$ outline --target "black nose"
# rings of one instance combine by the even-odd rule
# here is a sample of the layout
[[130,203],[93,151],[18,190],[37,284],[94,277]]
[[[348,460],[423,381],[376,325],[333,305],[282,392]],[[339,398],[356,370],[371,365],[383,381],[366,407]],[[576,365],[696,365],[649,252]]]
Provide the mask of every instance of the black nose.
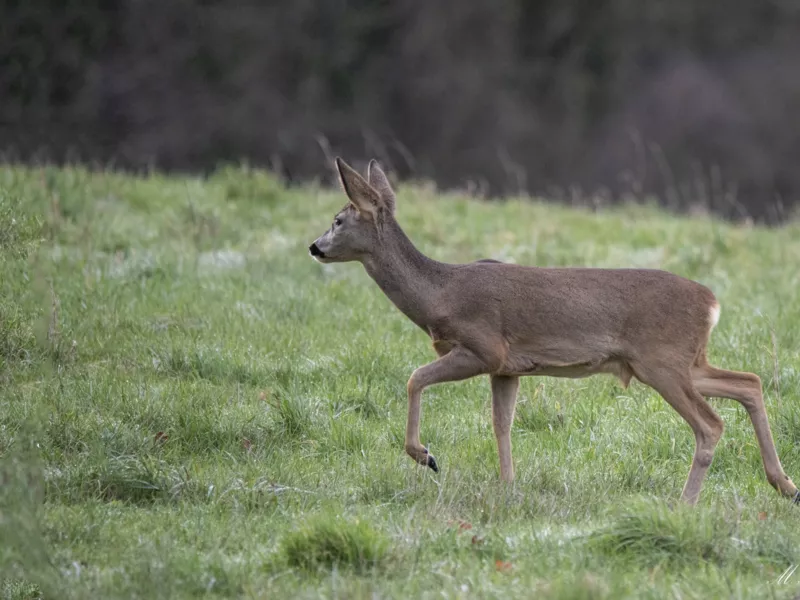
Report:
[[317,247],[316,243],[312,243],[309,248],[309,252],[312,256],[317,257],[324,258],[324,253]]

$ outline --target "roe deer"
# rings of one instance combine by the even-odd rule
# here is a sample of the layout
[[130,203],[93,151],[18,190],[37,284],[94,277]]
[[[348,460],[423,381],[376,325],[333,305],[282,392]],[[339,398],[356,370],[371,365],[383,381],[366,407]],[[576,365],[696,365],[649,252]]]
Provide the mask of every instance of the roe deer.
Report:
[[701,284],[664,271],[645,269],[539,268],[486,260],[465,264],[446,264],[427,257],[414,246],[395,219],[395,195],[386,176],[373,159],[368,166],[366,179],[337,157],[335,162],[341,185],[349,201],[336,215],[331,228],[309,246],[310,255],[322,263],[358,261],[398,309],[430,336],[438,359],[415,370],[407,383],[408,403],[405,450],[416,461],[438,472],[437,462],[419,440],[421,392],[430,385],[488,374],[491,381],[493,426],[496,437],[502,481],[514,480],[510,434],[520,377],[530,375],[578,378],[603,373],[616,375],[626,388],[633,377],[655,389],[687,422],[694,432],[696,443],[692,464],[681,497],[686,503],[696,504],[724,424],[703,396],[717,396],[736,400],[744,406],[754,427],[768,481],[776,490],[800,503],[800,491],[783,471],[773,440],[757,374],[722,370],[707,363],[706,346],[721,309],[711,290]]

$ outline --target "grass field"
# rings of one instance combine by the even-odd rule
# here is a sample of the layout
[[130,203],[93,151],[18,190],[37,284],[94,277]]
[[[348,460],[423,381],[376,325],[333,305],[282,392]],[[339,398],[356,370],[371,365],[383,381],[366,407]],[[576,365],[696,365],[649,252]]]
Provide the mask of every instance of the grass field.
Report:
[[[487,378],[432,387],[423,398],[422,438],[440,463],[439,475],[412,462],[403,451],[407,380],[413,369],[435,357],[428,339],[392,306],[358,264],[320,265],[307,256],[307,246],[328,226],[344,195],[311,187],[287,190],[264,173],[228,168],[205,180],[5,167],[0,176],[0,598],[180,598],[197,596],[263,598],[795,598],[800,585],[800,509],[778,496],[766,482],[753,430],[742,407],[732,401],[712,400],[727,425],[699,503],[692,511],[677,504],[695,444],[689,428],[656,393],[636,382],[626,391],[610,376],[579,380],[524,378],[513,435],[517,483],[500,485]],[[397,218],[424,253],[456,263],[487,257],[538,265],[640,266],[666,268],[710,285],[722,303],[722,317],[712,339],[710,359],[721,366],[759,373],[779,453],[788,474],[800,481],[800,223],[770,230],[671,216],[641,205],[594,213],[523,200],[493,204],[418,188],[400,189]]]

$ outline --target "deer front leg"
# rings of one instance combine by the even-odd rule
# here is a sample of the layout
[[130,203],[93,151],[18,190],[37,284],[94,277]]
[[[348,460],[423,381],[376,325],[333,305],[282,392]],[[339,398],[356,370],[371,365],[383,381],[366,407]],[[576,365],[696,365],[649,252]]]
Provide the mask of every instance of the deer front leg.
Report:
[[491,376],[493,426],[497,442],[501,479],[511,483],[514,479],[514,472],[510,433],[515,411],[515,407],[519,385],[519,377],[513,376]]
[[430,385],[446,382],[463,380],[475,376],[487,373],[487,365],[472,352],[459,346],[437,360],[415,370],[408,382],[408,412],[405,442],[405,451],[418,463],[429,467],[438,473],[438,466],[435,459],[421,443],[419,435],[421,404],[421,398],[423,390]]

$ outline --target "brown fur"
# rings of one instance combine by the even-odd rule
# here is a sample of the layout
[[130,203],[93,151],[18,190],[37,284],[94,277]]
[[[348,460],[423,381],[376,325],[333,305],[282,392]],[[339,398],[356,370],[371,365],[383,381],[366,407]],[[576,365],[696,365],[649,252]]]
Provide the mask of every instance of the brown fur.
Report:
[[737,400],[745,406],[754,425],[769,483],[785,495],[798,496],[798,490],[785,474],[776,453],[757,375],[719,370],[707,364],[705,350],[719,306],[712,292],[701,284],[664,271],[640,269],[545,268],[514,265],[487,260],[464,264],[447,264],[430,259],[415,248],[394,218],[395,196],[383,171],[371,160],[366,180],[337,158],[337,168],[350,204],[338,212],[334,225],[309,248],[313,256],[323,262],[360,261],[389,299],[431,338],[439,359],[414,371],[408,383],[408,414],[405,449],[412,458],[437,470],[436,462],[419,440],[421,392],[430,385],[488,374],[492,380],[493,424],[497,440],[502,479],[513,481],[510,432],[520,375],[543,375],[574,378],[604,373],[616,375],[626,387],[633,376],[657,390],[690,425],[696,437],[696,451],[681,498],[694,505],[724,425],[703,396],[717,395]]

